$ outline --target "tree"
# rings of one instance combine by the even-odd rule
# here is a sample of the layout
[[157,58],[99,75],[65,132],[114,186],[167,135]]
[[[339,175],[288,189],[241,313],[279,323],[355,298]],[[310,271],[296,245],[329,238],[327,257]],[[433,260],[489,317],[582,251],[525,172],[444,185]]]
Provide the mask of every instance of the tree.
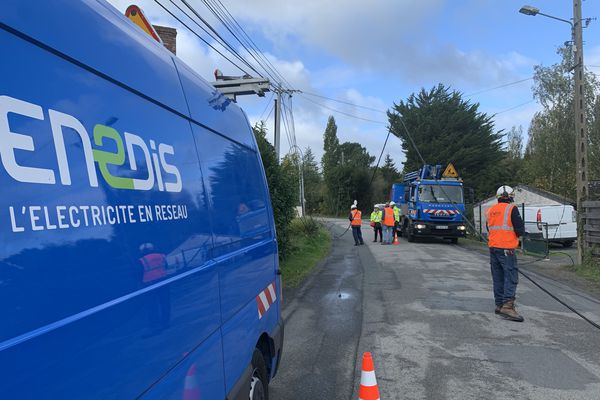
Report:
[[356,199],[360,208],[370,207],[372,200],[372,191],[369,185],[371,177],[371,171],[370,167],[376,158],[370,155],[366,149],[358,143],[352,142],[344,142],[338,147],[342,156],[340,164],[337,169],[337,173],[339,188],[339,202],[340,212],[345,210],[349,211],[350,206]]
[[[502,149],[502,132],[494,132],[492,117],[478,111],[479,104],[466,101],[459,92],[440,84],[430,90],[422,89],[419,93],[410,95],[407,100],[394,105],[392,112],[387,113],[394,134],[401,139],[406,158],[404,165],[404,173],[415,170],[422,166],[421,154],[428,164],[440,164],[445,165],[452,162],[458,170],[465,182],[466,186],[474,188],[478,198],[483,198],[494,192],[497,185],[502,182],[504,172],[497,166],[506,154]],[[410,135],[406,131],[400,120],[401,117]]]
[[[534,115],[529,131],[529,138],[526,148],[524,166],[525,179],[537,186],[564,196],[575,197],[575,154],[574,85],[572,73],[573,58],[572,47],[560,47],[556,52],[561,58],[560,62],[548,67],[534,66],[534,96],[542,106],[542,110]],[[585,73],[586,107],[590,157],[588,164],[591,176],[600,176],[600,167],[596,161],[600,161],[600,128],[595,111],[599,110],[597,93],[600,89],[600,83],[592,73]]]
[[339,141],[337,134],[337,126],[334,117],[330,115],[324,134],[324,153],[322,159],[323,176],[325,188],[325,193],[324,212],[337,214],[339,210],[340,194],[341,186],[339,182],[339,171],[338,166],[341,160],[341,155]]
[[523,155],[524,148],[523,141],[523,130],[522,126],[517,127],[513,126],[506,136],[507,139],[506,144],[506,150],[508,157],[515,160],[522,159]]
[[278,162],[274,147],[266,140],[266,128],[264,122],[259,122],[252,128],[257,142],[265,172],[269,189],[276,227],[278,245],[280,258],[284,259],[289,249],[289,229],[290,223],[295,216],[295,205],[297,197],[296,185],[293,176],[288,169],[281,167]]
[[314,213],[319,211],[323,198],[323,190],[322,177],[319,171],[317,163],[310,147],[307,147],[304,152],[303,157],[304,189],[305,189],[305,205],[307,213]]

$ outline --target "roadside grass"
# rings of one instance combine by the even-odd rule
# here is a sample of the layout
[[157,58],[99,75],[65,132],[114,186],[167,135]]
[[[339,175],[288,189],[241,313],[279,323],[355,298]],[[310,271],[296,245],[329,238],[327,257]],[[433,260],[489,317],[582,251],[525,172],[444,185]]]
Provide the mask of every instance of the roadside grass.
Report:
[[600,260],[591,256],[592,255],[587,255],[584,259],[583,264],[565,267],[579,276],[591,282],[596,286],[600,287]]
[[283,287],[294,287],[298,286],[320,260],[325,257],[329,250],[331,245],[331,238],[328,232],[318,223],[313,219],[309,217],[302,219],[298,218],[292,221],[289,232],[290,242],[291,243],[289,252],[285,259],[280,262],[280,267],[282,271],[282,275]]

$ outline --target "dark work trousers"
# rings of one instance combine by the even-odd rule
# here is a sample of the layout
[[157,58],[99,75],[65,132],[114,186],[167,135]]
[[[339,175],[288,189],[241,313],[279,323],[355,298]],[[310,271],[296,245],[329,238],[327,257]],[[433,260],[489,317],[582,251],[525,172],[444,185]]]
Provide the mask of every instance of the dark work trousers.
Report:
[[374,242],[377,242],[378,233],[379,235],[380,242],[382,242],[382,228],[381,223],[375,223],[375,226],[373,227],[374,233]]
[[352,231],[355,243],[355,245],[364,244],[363,238],[362,237],[361,226],[359,225],[357,226],[352,226]]
[[495,303],[498,307],[510,300],[514,300],[518,281],[518,271],[517,260],[515,250],[495,248],[490,248],[490,261]]

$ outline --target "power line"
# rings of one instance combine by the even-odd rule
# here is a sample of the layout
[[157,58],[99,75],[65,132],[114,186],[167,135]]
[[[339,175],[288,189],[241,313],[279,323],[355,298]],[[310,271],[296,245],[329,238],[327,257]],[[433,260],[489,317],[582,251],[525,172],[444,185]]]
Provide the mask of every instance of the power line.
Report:
[[[207,29],[202,26],[195,20],[191,16],[172,0],[169,0],[170,2],[193,22],[201,29],[224,47],[225,47],[243,63],[247,66],[253,71],[261,77],[263,76],[235,50],[203,17],[192,7],[189,4],[186,0],[181,0],[182,3],[213,33],[211,34]],[[212,35],[216,35],[216,37]]]
[[357,116],[349,113],[332,108],[321,103],[315,101],[301,94],[302,98],[305,100],[315,104],[319,106],[334,112],[353,118],[365,121],[382,125],[387,125],[387,123],[366,118]]
[[272,80],[276,82],[281,80],[277,76],[281,76],[279,73],[265,66],[260,59],[260,50],[256,51],[251,45],[249,47],[233,30],[237,30],[234,25],[233,28],[227,21],[228,17],[223,10],[224,6],[220,7],[217,3],[212,3],[207,0],[203,0],[204,5],[208,8],[230,33],[246,51],[267,74]]
[[531,100],[526,102],[525,102],[515,106],[509,108],[492,114],[492,116],[498,115],[521,107],[528,104],[535,102],[535,100]]
[[208,46],[211,48],[234,66],[247,75],[249,73],[245,69],[241,67],[225,55],[212,45],[205,39],[198,34],[195,30],[191,28],[184,22],[172,12],[168,9],[158,0],[154,0],[156,3],[181,24]]
[[387,111],[383,111],[379,109],[371,108],[373,107],[364,106],[349,102],[321,95],[314,93],[309,92],[301,91],[301,93],[312,96],[328,100],[334,101],[339,103],[361,108],[380,113],[387,114]]
[[269,107],[270,106],[272,106],[272,101],[275,93],[273,92],[272,92],[267,102],[267,104],[265,108],[261,114],[260,119],[261,121],[263,116]]
[[532,78],[534,77],[530,77],[516,81],[511,82],[497,86],[481,90],[467,94],[463,95],[466,96],[473,96],[479,94],[484,93],[495,90],[514,85],[534,79]]
[[265,61],[270,68],[276,75],[279,79],[287,84],[290,89],[292,86],[270,61],[259,48],[250,36],[246,32],[243,28],[220,0],[216,0],[226,14],[233,23],[234,24],[234,28],[237,27],[236,31],[241,32],[242,36],[246,38],[248,45],[255,50],[257,54],[261,59]]

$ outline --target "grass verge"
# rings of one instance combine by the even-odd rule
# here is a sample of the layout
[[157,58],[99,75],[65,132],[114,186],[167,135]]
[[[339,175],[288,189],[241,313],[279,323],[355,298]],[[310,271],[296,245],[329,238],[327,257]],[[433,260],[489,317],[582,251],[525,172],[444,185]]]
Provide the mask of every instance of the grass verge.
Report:
[[585,257],[583,264],[566,267],[567,269],[572,271],[579,276],[600,287],[600,260],[589,255]]
[[326,256],[331,246],[331,238],[328,232],[324,228],[311,218],[293,219],[289,233],[290,249],[285,259],[280,262],[282,273],[283,287],[295,287],[299,285],[306,276],[322,258]]

